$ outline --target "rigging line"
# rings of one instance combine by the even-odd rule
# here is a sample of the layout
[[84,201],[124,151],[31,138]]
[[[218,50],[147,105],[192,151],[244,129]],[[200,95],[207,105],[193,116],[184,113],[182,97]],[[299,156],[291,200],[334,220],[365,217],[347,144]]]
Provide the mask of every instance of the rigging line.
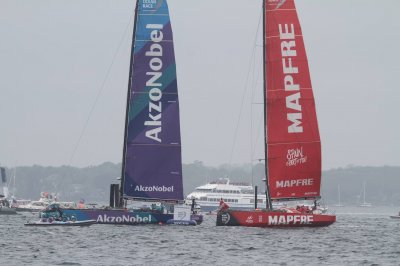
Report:
[[[250,154],[251,174],[252,185],[254,188],[254,176],[253,163],[254,151],[258,141],[259,132],[260,128],[258,126],[258,130],[256,131],[257,135],[256,141],[257,142],[253,143],[253,105],[258,79],[259,81],[260,70],[263,69],[261,65],[261,67],[257,67],[256,60],[253,60],[253,64],[252,83],[251,87],[252,89],[251,95],[250,112]],[[255,46],[258,47],[258,45]],[[253,148],[254,145],[254,150]]]
[[260,135],[261,128],[263,124],[263,117],[260,117],[258,124],[257,135],[255,142],[253,145],[252,150],[252,158],[253,160],[256,151],[257,145],[259,141],[260,137],[261,133]]
[[[256,150],[257,145],[259,140],[261,128],[264,117],[262,115],[259,119],[258,125],[256,133],[256,139],[254,143],[252,141],[251,154],[251,159],[252,161]],[[257,86],[256,82],[257,82],[260,76],[260,71],[261,73],[262,65],[258,70],[253,85],[253,90],[252,101],[251,107],[253,108],[253,104],[257,104],[253,102],[254,100],[255,90]],[[253,117],[253,115],[251,118],[252,121]],[[251,135],[251,139],[253,136],[254,135]],[[263,105],[264,108],[264,103],[262,103]]]
[[126,38],[129,27],[133,18],[134,14],[132,14],[124,31],[121,39],[119,43],[118,47],[108,68],[105,77],[102,82],[102,83],[93,103],[86,120],[83,128],[80,134],[69,160],[69,165],[71,165],[73,159],[81,141],[86,130],[88,126],[90,119],[99,99],[104,89],[105,84],[108,78],[115,61],[116,57],[120,50],[124,41]]
[[244,101],[245,100],[245,96],[248,89],[248,85],[249,81],[251,67],[252,65],[252,61],[254,57],[259,29],[262,15],[261,17],[262,12],[261,11],[259,18],[257,29],[254,40],[252,54],[250,58],[249,67],[247,73],[245,85],[245,89],[242,96],[242,100],[241,102],[239,114],[235,129],[233,143],[231,150],[229,162],[229,164],[231,164],[235,146],[237,137],[238,130],[242,114]]

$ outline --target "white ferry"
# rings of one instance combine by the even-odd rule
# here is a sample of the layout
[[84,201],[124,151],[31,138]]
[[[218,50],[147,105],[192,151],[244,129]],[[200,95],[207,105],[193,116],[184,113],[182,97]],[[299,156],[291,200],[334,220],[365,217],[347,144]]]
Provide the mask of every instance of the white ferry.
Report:
[[[198,187],[186,197],[186,204],[190,204],[193,198],[194,200],[195,198],[196,204],[200,206],[202,212],[210,212],[215,211],[218,209],[221,198],[228,204],[231,209],[254,209],[255,206],[254,201],[254,189],[250,184],[241,182],[231,182],[227,177]],[[273,207],[277,209],[289,207],[294,207],[303,205],[312,207],[313,203],[309,201],[295,201],[291,202],[273,202]],[[257,204],[258,208],[265,208],[266,204],[266,195],[263,193],[257,193]],[[324,206],[317,205],[317,209],[322,213],[326,213],[328,209]]]
[[[204,185],[198,187],[191,193],[186,197],[186,201],[190,203],[193,198],[200,207],[203,212],[208,212],[213,211],[218,209],[220,200],[221,198],[228,204],[230,208],[235,209],[254,209],[254,190],[252,186],[246,183],[238,182],[231,182],[228,178],[224,178],[217,181],[211,182]],[[258,194],[257,199],[258,205],[261,209],[266,203],[266,198],[265,194]]]

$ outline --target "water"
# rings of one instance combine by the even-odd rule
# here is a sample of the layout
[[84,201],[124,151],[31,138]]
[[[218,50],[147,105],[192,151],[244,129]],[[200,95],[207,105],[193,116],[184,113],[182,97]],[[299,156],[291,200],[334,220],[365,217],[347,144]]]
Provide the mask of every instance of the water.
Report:
[[32,215],[0,216],[0,265],[207,265],[330,265],[400,265],[400,259],[400,219],[392,219],[388,217],[399,212],[398,208],[344,208],[336,208],[337,222],[329,227],[319,228],[280,229],[235,227],[215,227],[215,216],[206,216],[203,224],[195,227],[161,226],[157,225],[135,226],[94,225],[89,227],[27,227],[22,224],[27,220],[37,217]]

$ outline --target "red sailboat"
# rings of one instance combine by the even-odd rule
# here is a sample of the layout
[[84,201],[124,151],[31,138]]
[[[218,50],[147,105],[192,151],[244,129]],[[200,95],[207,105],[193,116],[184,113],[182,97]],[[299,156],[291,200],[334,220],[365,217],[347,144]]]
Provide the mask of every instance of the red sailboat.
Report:
[[[266,209],[262,210],[256,209],[252,211],[244,210],[221,210],[217,216],[217,226],[283,227],[314,226],[326,226],[336,222],[336,216],[318,213],[316,201],[320,198],[321,172],[321,146],[314,99],[305,48],[300,25],[296,11],[294,0],[263,0],[264,46],[264,72],[265,138],[266,172]],[[312,207],[300,207],[272,209],[272,201],[300,201],[302,200],[311,200],[316,204]]]

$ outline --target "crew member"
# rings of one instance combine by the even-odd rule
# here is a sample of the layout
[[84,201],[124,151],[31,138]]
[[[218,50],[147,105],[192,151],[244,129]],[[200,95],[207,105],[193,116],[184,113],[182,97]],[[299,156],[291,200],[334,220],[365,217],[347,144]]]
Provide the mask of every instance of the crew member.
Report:
[[225,203],[223,199],[221,197],[219,205],[219,211],[226,211],[229,207],[229,205]]

